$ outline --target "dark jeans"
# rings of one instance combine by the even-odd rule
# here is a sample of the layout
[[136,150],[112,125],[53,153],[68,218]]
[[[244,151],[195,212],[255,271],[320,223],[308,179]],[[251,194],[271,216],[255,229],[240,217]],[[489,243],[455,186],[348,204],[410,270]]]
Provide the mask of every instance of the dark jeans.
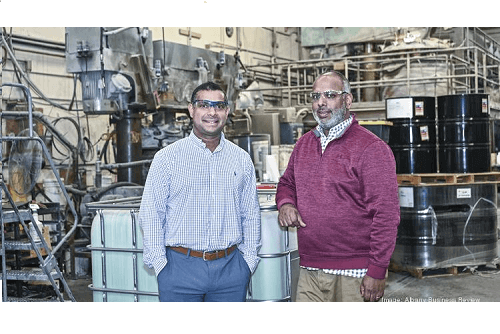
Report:
[[246,294],[250,276],[250,271],[248,266],[241,253],[237,250],[233,251],[229,256],[219,259],[211,261],[205,261],[201,258],[197,258],[182,254],[167,248],[167,264],[158,275],[159,298],[161,302],[180,302],[184,301],[199,302],[226,302],[237,301],[242,302],[246,300]]

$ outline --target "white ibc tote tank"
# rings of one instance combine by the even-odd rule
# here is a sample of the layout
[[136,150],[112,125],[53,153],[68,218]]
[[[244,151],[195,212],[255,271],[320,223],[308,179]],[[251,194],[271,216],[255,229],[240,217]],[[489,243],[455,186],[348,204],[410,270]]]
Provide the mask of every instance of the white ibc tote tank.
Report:
[[280,226],[278,222],[278,211],[275,203],[276,185],[271,183],[267,189],[261,189],[266,186],[260,186],[258,193],[259,201],[261,209],[261,239],[262,245],[258,253],[260,260],[259,264],[250,281],[247,297],[248,301],[292,301],[293,276],[295,276],[294,263],[298,261],[298,249],[296,228],[285,228]]

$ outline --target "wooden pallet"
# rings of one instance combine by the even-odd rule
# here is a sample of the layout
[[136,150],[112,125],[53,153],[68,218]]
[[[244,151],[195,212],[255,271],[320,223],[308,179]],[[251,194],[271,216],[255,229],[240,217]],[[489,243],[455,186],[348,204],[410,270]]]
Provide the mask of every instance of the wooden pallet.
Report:
[[418,174],[397,174],[397,181],[399,185],[407,185],[452,184],[482,183],[500,183],[500,172],[489,172],[485,173],[456,174],[452,173],[440,173]]
[[420,279],[424,278],[441,277],[446,277],[462,275],[466,274],[470,274],[469,270],[464,271],[464,267],[459,267],[455,266],[446,268],[435,268],[429,269],[408,267],[408,266],[401,267],[391,261],[391,263],[389,266],[389,270],[393,272],[406,272],[416,278]]
[[407,266],[400,266],[391,261],[389,268],[390,271],[395,272],[407,272],[414,277],[420,279],[427,278],[446,277],[464,275],[469,275],[471,274],[470,270],[463,270],[467,267],[461,266],[455,266],[444,268],[418,268]]

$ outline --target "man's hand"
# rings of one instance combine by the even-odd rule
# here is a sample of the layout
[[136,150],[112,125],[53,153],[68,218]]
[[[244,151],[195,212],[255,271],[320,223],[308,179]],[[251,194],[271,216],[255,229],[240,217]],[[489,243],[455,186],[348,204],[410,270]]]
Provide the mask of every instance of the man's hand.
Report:
[[278,220],[281,226],[284,227],[290,226],[301,227],[306,227],[306,224],[303,222],[301,217],[298,211],[294,205],[290,204],[284,204],[284,205],[280,207],[279,211]]
[[378,301],[384,294],[386,279],[375,279],[366,275],[365,275],[360,286],[360,292],[363,297],[365,301]]

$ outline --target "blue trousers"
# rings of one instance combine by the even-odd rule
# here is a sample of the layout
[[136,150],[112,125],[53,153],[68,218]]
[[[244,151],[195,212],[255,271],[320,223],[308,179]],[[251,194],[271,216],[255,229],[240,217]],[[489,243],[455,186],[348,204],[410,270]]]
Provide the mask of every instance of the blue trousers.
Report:
[[161,302],[242,302],[246,300],[247,289],[250,278],[250,270],[246,262],[241,254],[238,250],[234,250],[230,255],[223,258],[211,261],[205,261],[201,258],[197,258],[177,252],[167,248],[167,264],[158,275],[159,298]]

